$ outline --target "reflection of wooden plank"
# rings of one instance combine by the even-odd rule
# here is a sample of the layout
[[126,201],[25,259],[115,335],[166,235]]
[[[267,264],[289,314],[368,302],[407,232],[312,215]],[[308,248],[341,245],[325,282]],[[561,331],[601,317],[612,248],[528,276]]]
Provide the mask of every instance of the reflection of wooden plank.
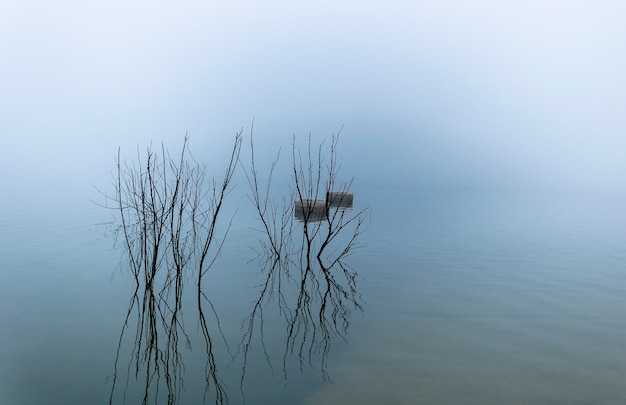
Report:
[[326,196],[329,206],[338,207],[352,207],[353,203],[353,193],[343,192],[327,192]]
[[295,200],[295,217],[300,220],[304,220],[317,221],[327,218],[328,214],[327,206],[326,205],[326,201],[322,200],[308,199],[304,199],[300,200]]

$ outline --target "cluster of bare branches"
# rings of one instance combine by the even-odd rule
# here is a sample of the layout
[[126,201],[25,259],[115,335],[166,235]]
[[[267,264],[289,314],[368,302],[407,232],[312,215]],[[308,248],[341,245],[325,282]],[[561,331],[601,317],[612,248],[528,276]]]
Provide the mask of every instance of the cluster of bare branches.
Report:
[[[313,255],[327,264],[323,267],[331,268],[336,263],[343,259],[355,248],[359,236],[364,229],[364,223],[368,209],[364,208],[356,212],[352,211],[353,197],[350,189],[354,178],[340,183],[337,179],[340,167],[337,161],[337,147],[340,133],[332,135],[329,149],[325,151],[323,141],[317,149],[317,153],[313,155],[310,136],[308,141],[307,155],[303,158],[302,154],[296,146],[296,141],[294,136],[292,151],[292,160],[295,201],[299,203],[302,208],[300,220],[303,224],[303,243],[306,247],[306,255]],[[314,242],[319,240],[320,244],[314,247]],[[326,153],[328,157],[328,161],[323,160]],[[322,201],[321,196],[325,197]]]
[[[256,210],[259,231],[258,264],[264,276],[250,314],[243,322],[244,333],[238,349],[243,358],[241,381],[242,396],[248,356],[254,337],[260,337],[262,349],[269,364],[270,355],[263,339],[263,310],[271,303],[276,303],[279,315],[285,322],[285,346],[282,355],[282,369],[286,379],[289,359],[295,357],[304,366],[319,367],[324,379],[328,379],[327,360],[334,338],[346,339],[351,311],[362,309],[362,302],[356,286],[357,274],[344,260],[356,246],[364,227],[367,209],[353,210],[352,179],[340,183],[338,176],[337,146],[340,134],[333,135],[329,144],[323,143],[313,149],[310,135],[304,152],[299,149],[294,136],[291,154],[291,185],[287,195],[274,196],[272,178],[279,164],[280,150],[268,169],[269,175],[265,181],[258,171],[252,134],[250,138],[250,161],[248,167],[240,158],[242,135],[238,132],[223,179],[219,181],[207,178],[205,165],[198,163],[190,154],[186,136],[180,154],[173,158],[163,144],[157,153],[150,146],[131,163],[122,159],[119,151],[111,207],[118,215],[117,242],[122,246],[128,267],[136,283],[135,292],[131,298],[118,344],[110,400],[111,405],[121,394],[125,403],[131,379],[143,382],[142,403],[156,403],[162,394],[158,387],[165,384],[168,404],[176,404],[184,387],[184,366],[181,348],[191,349],[191,339],[185,331],[182,301],[185,280],[195,277],[199,328],[202,332],[206,353],[204,398],[211,391],[216,403],[228,403],[228,398],[224,385],[219,377],[215,348],[220,338],[230,355],[230,349],[221,329],[217,312],[202,290],[203,278],[213,265],[222,248],[232,220],[219,229],[218,224],[237,164],[243,168],[250,190],[249,198]],[[131,356],[126,366],[123,388],[117,383],[126,331],[136,318],[136,324]]]
[[259,295],[243,325],[245,332],[239,347],[245,361],[241,382],[243,387],[246,360],[255,334],[259,335],[266,358],[270,358],[263,342],[263,310],[270,302],[275,302],[286,323],[286,337],[283,355],[283,372],[286,379],[288,358],[294,354],[298,359],[301,367],[307,364],[311,366],[319,359],[319,367],[324,379],[328,379],[327,360],[333,338],[338,337],[344,340],[348,329],[351,310],[362,310],[362,302],[356,286],[357,273],[343,261],[356,246],[359,236],[363,231],[368,209],[352,211],[353,197],[350,191],[352,181],[338,182],[337,144],[340,137],[333,135],[328,149],[323,142],[314,151],[310,135],[304,155],[297,146],[295,136],[292,145],[292,185],[289,197],[281,196],[278,201],[271,198],[271,180],[280,155],[271,163],[269,179],[261,187],[254,156],[254,147],[251,136],[251,164],[246,173],[251,192],[250,199],[255,205],[261,226],[259,265],[265,277],[259,288]]
[[[186,348],[190,348],[190,340],[185,331],[182,313],[182,301],[184,281],[189,275],[196,276],[199,319],[207,350],[206,391],[212,385],[215,390],[216,403],[222,403],[228,398],[218,377],[213,348],[213,341],[203,309],[203,302],[207,301],[201,290],[203,277],[211,267],[223,245],[229,225],[220,240],[217,235],[217,223],[239,158],[241,133],[236,135],[228,166],[221,182],[206,178],[206,167],[193,159],[188,150],[188,140],[186,136],[179,158],[173,159],[165,147],[161,146],[160,154],[147,147],[144,158],[138,151],[137,160],[131,164],[122,159],[118,150],[115,194],[111,197],[120,222],[117,231],[130,271],[136,282],[135,292],[130,302],[118,346],[110,402],[114,400],[120,355],[125,334],[135,311],[137,321],[131,358],[126,368],[126,377],[123,396],[125,402],[131,377],[145,382],[141,403],[157,403],[160,383],[163,379],[167,388],[167,404],[175,404],[184,386],[182,376],[184,367],[180,350],[182,336]],[[217,320],[218,332],[222,335],[216,313],[212,311]]]
[[260,244],[261,248],[257,253],[261,256],[278,260],[285,259],[286,251],[285,247],[290,244],[293,217],[291,207],[291,198],[287,196],[281,196],[281,201],[277,201],[271,197],[272,191],[271,187],[272,179],[274,173],[280,157],[280,149],[269,169],[269,175],[264,186],[260,184],[259,174],[256,163],[254,143],[251,129],[250,140],[250,166],[247,170],[243,163],[241,164],[250,189],[249,199],[255,207],[261,227],[260,232],[264,236],[258,239]]
[[206,167],[193,159],[189,160],[188,141],[186,136],[178,161],[171,158],[167,149],[162,145],[160,155],[148,147],[144,158],[138,153],[136,162],[122,161],[118,150],[115,196],[107,197],[115,203],[114,209],[118,211],[120,224],[118,231],[121,235],[131,271],[137,281],[142,277],[146,287],[153,287],[157,274],[164,273],[163,288],[169,291],[177,274],[184,272],[192,262],[199,284],[214,261],[216,255],[210,256],[210,248],[215,245],[216,225],[236,167],[241,146],[241,135],[237,133],[228,166],[219,186],[215,179],[206,179]]

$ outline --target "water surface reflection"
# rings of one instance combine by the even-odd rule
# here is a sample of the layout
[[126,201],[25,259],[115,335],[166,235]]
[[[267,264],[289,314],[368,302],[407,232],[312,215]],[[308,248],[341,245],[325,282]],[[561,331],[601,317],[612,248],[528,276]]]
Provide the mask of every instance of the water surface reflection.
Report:
[[[219,404],[229,403],[229,388],[223,378],[223,371],[241,364],[239,389],[244,399],[249,376],[246,372],[252,350],[260,346],[270,368],[275,369],[265,340],[264,319],[266,310],[276,311],[283,322],[282,375],[287,380],[290,358],[295,358],[300,370],[308,366],[319,370],[324,380],[329,380],[328,359],[334,338],[345,340],[352,310],[362,310],[361,298],[356,285],[357,272],[345,262],[363,229],[365,211],[352,211],[353,196],[349,191],[350,183],[336,184],[336,137],[331,144],[331,164],[324,173],[322,155],[304,162],[293,154],[294,185],[290,196],[281,196],[278,202],[270,199],[270,181],[264,188],[268,194],[261,196],[253,152],[248,177],[253,202],[263,229],[253,267],[264,276],[248,314],[242,321],[242,334],[234,354],[220,323],[220,317],[203,287],[203,280],[222,250],[230,225],[222,225],[223,233],[218,236],[220,211],[228,193],[233,173],[240,160],[241,136],[237,135],[227,170],[221,182],[205,181],[205,167],[187,159],[186,141],[179,158],[173,159],[164,147],[158,154],[149,148],[144,159],[135,164],[129,164],[119,159],[114,200],[120,223],[117,234],[125,255],[124,263],[134,278],[135,288],[130,300],[117,347],[109,403],[159,403],[176,404],[189,395]],[[191,307],[198,327],[187,329],[185,312]],[[198,364],[200,355],[204,364],[202,374],[203,388],[198,385]],[[186,353],[193,352],[191,372],[186,374]],[[326,200],[316,198],[320,190],[325,190]],[[195,286],[186,294],[186,286],[192,279]]]

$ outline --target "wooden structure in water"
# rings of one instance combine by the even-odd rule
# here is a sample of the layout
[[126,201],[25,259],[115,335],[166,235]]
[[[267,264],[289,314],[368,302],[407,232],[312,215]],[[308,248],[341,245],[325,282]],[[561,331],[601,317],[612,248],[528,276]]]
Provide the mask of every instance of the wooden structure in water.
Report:
[[353,206],[353,193],[343,192],[330,192],[330,191],[326,193],[326,200],[329,206],[334,207],[339,207],[348,208]]
[[294,201],[294,212],[296,219],[303,221],[319,221],[328,218],[330,208],[351,208],[353,205],[353,194],[345,192],[326,192],[326,200],[314,199],[302,199]]

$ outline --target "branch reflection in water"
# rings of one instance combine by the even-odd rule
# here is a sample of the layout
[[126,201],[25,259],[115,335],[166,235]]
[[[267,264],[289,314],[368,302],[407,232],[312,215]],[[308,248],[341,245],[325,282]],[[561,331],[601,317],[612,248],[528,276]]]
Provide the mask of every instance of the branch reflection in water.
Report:
[[[122,162],[119,151],[112,201],[119,220],[117,242],[124,250],[123,266],[129,269],[135,282],[117,347],[109,403],[178,404],[185,389],[183,353],[191,351],[198,338],[203,341],[205,357],[203,402],[213,400],[218,404],[229,403],[226,387],[218,372],[218,364],[235,362],[215,308],[201,286],[222,248],[231,223],[218,227],[218,221],[237,163],[244,167],[240,159],[241,133],[236,136],[225,176],[220,184],[206,179],[205,167],[194,160],[189,152],[187,137],[177,160],[173,159],[163,145],[159,154],[148,148],[144,158],[139,152],[135,163]],[[321,144],[314,154],[310,141],[303,158],[293,139],[292,151],[292,186],[289,194],[276,201],[271,197],[271,179],[279,159],[272,162],[269,178],[261,192],[251,136],[251,166],[244,170],[251,190],[250,197],[262,226],[256,265],[265,276],[249,314],[243,322],[243,334],[238,349],[242,366],[240,389],[244,400],[244,384],[250,351],[254,339],[258,337],[267,362],[273,368],[268,350],[263,340],[263,311],[275,298],[279,319],[284,320],[285,345],[282,354],[282,373],[287,379],[289,358],[295,357],[301,370],[306,366],[319,369],[324,380],[330,380],[327,363],[333,338],[346,339],[351,311],[363,309],[356,285],[357,273],[344,260],[356,246],[368,209],[354,211],[351,182],[337,183],[337,137],[332,137],[328,151]],[[201,337],[186,333],[182,302],[189,302],[184,285],[191,278],[195,279],[198,329],[202,332]],[[135,324],[134,335],[126,332]]]
[[278,202],[270,198],[272,174],[277,166],[280,154],[272,164],[267,182],[261,187],[254,156],[254,146],[251,138],[252,160],[246,174],[251,192],[250,199],[255,204],[262,232],[259,244],[257,263],[265,277],[259,288],[258,296],[249,315],[243,325],[245,332],[239,346],[243,359],[241,386],[243,392],[247,361],[255,336],[259,338],[268,366],[273,367],[263,338],[264,310],[270,303],[274,303],[285,322],[286,339],[282,359],[282,368],[285,380],[288,373],[288,358],[295,355],[302,371],[303,366],[318,367],[325,381],[330,379],[327,362],[332,340],[337,337],[345,341],[352,309],[362,310],[362,301],[356,285],[357,273],[344,260],[356,246],[359,235],[363,232],[368,209],[353,211],[353,194],[349,192],[352,181],[338,183],[337,146],[339,135],[333,135],[329,148],[324,149],[324,142],[314,152],[310,138],[304,157],[298,149],[294,138],[292,148],[292,185],[289,198],[284,197]]
[[[205,166],[187,158],[188,139],[186,138],[178,160],[172,159],[163,145],[159,154],[148,148],[144,159],[139,153],[135,164],[122,161],[118,152],[115,194],[112,198],[119,216],[118,241],[123,247],[128,267],[135,280],[135,290],[130,302],[118,344],[109,403],[157,403],[164,397],[161,385],[165,385],[167,404],[177,404],[184,387],[183,375],[185,370],[180,347],[191,350],[191,340],[185,329],[182,309],[184,282],[191,276],[196,277],[199,323],[203,334],[207,358],[205,370],[205,396],[212,391],[216,403],[227,402],[226,392],[217,372],[213,334],[218,333],[229,350],[220,328],[218,316],[207,297],[202,292],[202,279],[211,267],[221,248],[228,228],[220,241],[216,239],[218,218],[239,158],[241,136],[237,133],[226,173],[220,186],[213,179],[206,190]],[[126,331],[134,321],[136,326],[129,360],[123,372],[121,365]],[[132,379],[144,387],[138,391],[130,388]],[[206,315],[208,311],[216,321],[210,327]],[[211,310],[204,311],[205,305]],[[119,375],[125,371],[125,377]]]

